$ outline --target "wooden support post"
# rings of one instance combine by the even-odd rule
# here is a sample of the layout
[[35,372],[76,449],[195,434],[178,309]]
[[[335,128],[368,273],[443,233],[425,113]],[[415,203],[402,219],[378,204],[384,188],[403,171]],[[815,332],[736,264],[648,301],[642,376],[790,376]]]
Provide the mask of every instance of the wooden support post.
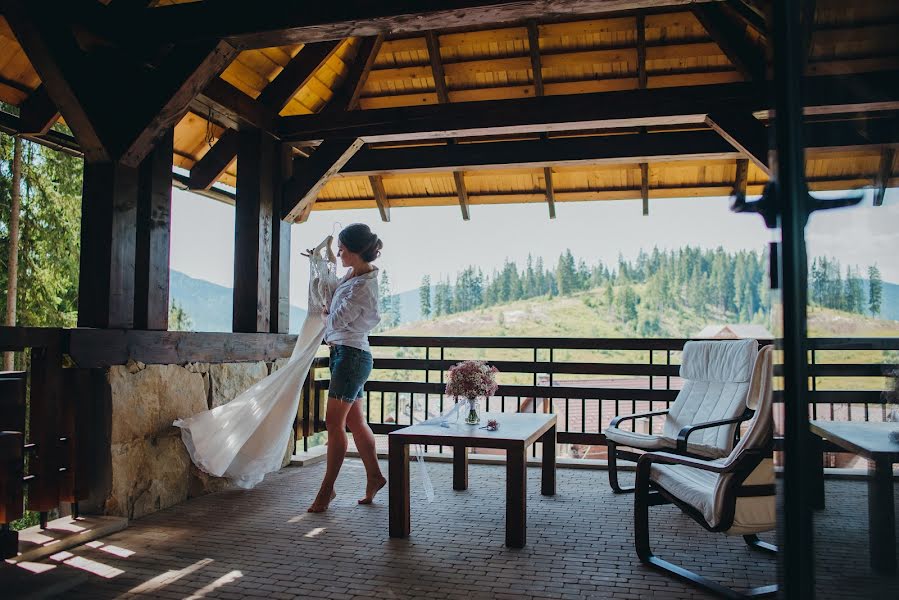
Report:
[[131,329],[134,325],[135,283],[135,270],[138,192],[138,169],[111,163],[86,163],[84,167],[82,202],[81,248],[79,282],[78,327]]
[[382,179],[380,175],[374,175],[369,177],[370,184],[372,188],[374,197],[383,222],[390,222],[390,204],[384,188]]
[[736,164],[736,171],[733,195],[736,196],[745,196],[748,183],[748,159],[737,159]]
[[642,214],[647,217],[649,213],[649,167],[648,163],[640,163],[641,181]]
[[235,238],[233,332],[269,332],[271,327],[272,252],[274,197],[278,181],[275,173],[280,162],[277,153],[276,141],[261,130],[247,130],[239,132],[238,171],[235,211]]
[[60,440],[61,400],[62,354],[60,344],[61,340],[57,340],[46,347],[31,349],[31,365],[29,427],[29,442],[36,443],[36,454],[29,459],[29,474],[37,475],[29,487],[28,500],[28,510],[45,512],[58,507],[61,478],[60,470]]
[[546,196],[549,212],[549,216],[552,220],[556,217],[555,204],[554,187],[552,175],[552,168],[547,166],[548,167],[544,167],[544,175],[546,191]]
[[304,222],[309,214],[320,190],[352,157],[364,143],[359,139],[330,139],[323,142],[316,150],[309,159],[299,159],[294,162],[292,177],[284,184],[282,195],[281,218],[291,222]]
[[464,181],[464,174],[460,171],[454,171],[453,174],[463,218],[466,221],[470,219],[468,203],[468,196]]
[[882,149],[880,165],[877,176],[875,180],[875,189],[873,203],[874,206],[882,206],[886,191],[889,186],[889,182],[892,172],[892,167],[896,151],[892,148],[886,147]]
[[144,160],[139,169],[135,271],[136,275],[135,284],[134,327],[138,329],[168,330],[170,263],[169,259],[171,224],[171,169],[173,146],[173,128],[164,137]]
[[273,174],[274,185],[272,191],[273,196],[272,229],[271,298],[271,313],[270,332],[275,333],[288,333],[290,324],[290,275],[291,223],[284,221],[280,218],[282,198],[280,192],[282,180],[290,173],[292,157],[292,150],[289,145],[281,144],[278,150],[278,167]]

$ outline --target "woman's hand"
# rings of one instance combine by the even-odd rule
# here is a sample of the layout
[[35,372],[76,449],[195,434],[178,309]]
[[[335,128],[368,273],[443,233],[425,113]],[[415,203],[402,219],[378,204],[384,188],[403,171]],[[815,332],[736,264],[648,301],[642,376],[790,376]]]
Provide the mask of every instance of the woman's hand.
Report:
[[314,253],[314,249],[308,249],[304,252],[301,252],[301,256],[307,257],[307,258],[311,257]]

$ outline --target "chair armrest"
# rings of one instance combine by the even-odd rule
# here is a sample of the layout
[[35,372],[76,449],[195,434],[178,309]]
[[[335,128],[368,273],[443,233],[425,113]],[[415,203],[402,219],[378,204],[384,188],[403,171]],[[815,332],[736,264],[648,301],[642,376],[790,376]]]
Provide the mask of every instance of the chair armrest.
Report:
[[744,413],[743,415],[734,418],[689,425],[682,428],[679,432],[677,438],[677,451],[683,453],[687,452],[688,445],[688,437],[694,432],[699,430],[724,426],[733,424],[737,424],[748,420],[752,418],[752,413]]
[[717,473],[725,473],[730,471],[731,467],[718,464],[713,464],[709,461],[667,452],[647,452],[640,456],[638,460],[638,469],[645,464],[644,469],[648,470],[650,463],[676,464],[688,466],[702,470]]
[[641,413],[637,413],[629,415],[616,416],[610,423],[610,427],[618,427],[619,424],[625,421],[655,416],[667,415],[670,410],[664,410]]

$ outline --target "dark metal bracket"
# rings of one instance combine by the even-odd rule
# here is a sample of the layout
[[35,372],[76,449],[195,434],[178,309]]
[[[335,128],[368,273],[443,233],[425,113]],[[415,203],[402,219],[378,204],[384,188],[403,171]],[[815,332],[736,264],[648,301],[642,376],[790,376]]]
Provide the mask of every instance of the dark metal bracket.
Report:
[[[762,196],[757,201],[747,202],[744,193],[738,193],[732,196],[731,211],[738,213],[756,213],[761,215],[767,228],[772,229],[777,227],[778,208],[781,204],[778,195],[778,186],[774,180],[770,180],[765,186]],[[815,211],[828,210],[857,205],[865,198],[863,193],[832,199],[819,199],[806,192],[805,211],[805,220]]]

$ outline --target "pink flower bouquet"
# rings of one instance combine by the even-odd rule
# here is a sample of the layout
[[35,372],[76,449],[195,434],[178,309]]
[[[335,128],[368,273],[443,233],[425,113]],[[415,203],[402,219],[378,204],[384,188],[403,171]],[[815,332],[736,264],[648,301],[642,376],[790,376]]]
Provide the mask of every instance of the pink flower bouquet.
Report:
[[466,399],[468,404],[468,411],[464,422],[469,425],[476,425],[481,421],[478,413],[477,398],[481,396],[489,397],[496,391],[498,386],[495,380],[495,375],[499,370],[483,361],[469,360],[457,364],[451,367],[448,372],[448,379],[446,387],[446,394],[457,398],[462,397]]

